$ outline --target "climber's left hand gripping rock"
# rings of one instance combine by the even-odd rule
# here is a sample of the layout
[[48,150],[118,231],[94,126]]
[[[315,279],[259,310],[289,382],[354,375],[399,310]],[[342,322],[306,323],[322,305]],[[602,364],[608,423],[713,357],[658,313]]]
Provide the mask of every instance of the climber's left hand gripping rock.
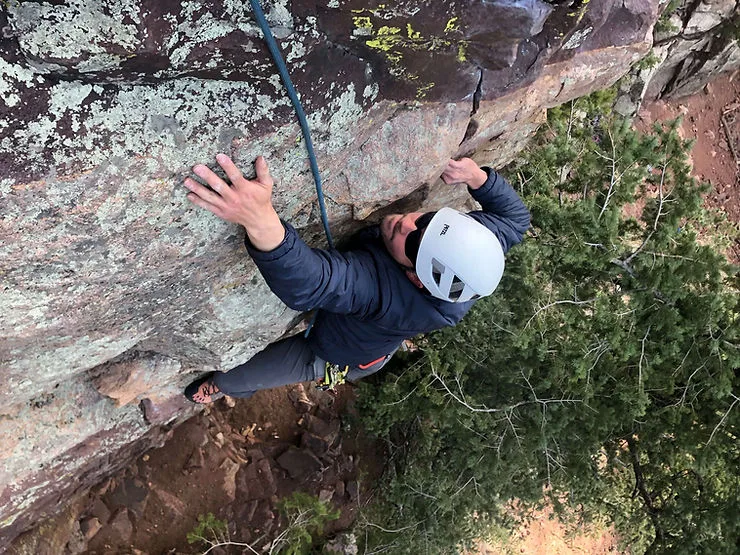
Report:
[[185,179],[184,184],[191,192],[186,196],[191,202],[227,221],[243,225],[247,231],[250,240],[257,249],[267,251],[274,249],[283,241],[285,230],[271,202],[273,181],[264,157],[260,156],[255,160],[256,179],[252,180],[246,179],[230,158],[224,154],[217,154],[216,160],[226,174],[231,184],[227,183],[206,166],[201,164],[194,166],[193,171],[198,177],[207,183],[211,190],[190,178]]

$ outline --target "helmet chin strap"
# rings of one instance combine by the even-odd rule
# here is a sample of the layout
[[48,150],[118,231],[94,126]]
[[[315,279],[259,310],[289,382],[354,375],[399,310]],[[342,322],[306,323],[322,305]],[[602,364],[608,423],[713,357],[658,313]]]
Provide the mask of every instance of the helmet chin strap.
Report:
[[423,291],[428,294],[430,294],[427,288],[423,284],[419,278],[416,272],[415,268],[396,262],[399,266],[405,273],[407,277],[415,286]]
[[427,293],[429,293],[428,289],[425,287],[419,278],[414,267],[408,266],[397,261],[396,262],[398,265],[405,273],[408,279],[418,288],[422,290]]
[[406,275],[411,282],[420,289],[425,290],[426,288],[420,280],[414,269],[408,267],[402,266],[404,268]]

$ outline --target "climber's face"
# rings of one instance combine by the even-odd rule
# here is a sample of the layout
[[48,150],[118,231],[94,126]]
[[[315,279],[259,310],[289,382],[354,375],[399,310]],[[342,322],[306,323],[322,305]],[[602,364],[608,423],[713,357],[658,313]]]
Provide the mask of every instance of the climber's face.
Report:
[[[425,214],[420,212],[412,212],[405,214],[392,214],[385,217],[380,224],[381,235],[386,248],[395,261],[405,268],[413,269],[415,261],[412,261],[407,254],[407,240],[412,233],[410,241],[416,243],[416,250],[411,249],[411,253],[418,251],[418,243],[421,238],[421,233],[413,234],[417,229],[417,221]],[[424,222],[424,226],[429,222]]]

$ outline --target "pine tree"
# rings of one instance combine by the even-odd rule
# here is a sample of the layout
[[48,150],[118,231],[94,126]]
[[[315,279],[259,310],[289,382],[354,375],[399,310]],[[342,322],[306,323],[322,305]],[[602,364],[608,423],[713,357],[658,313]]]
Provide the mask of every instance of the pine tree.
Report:
[[687,156],[691,143],[678,137],[678,121],[658,126],[644,135],[611,114],[609,93],[599,93],[552,110],[534,145],[507,174],[533,212],[531,236],[508,254],[506,274],[495,295],[478,303],[458,327],[422,338],[422,349],[361,390],[360,410],[367,428],[389,442],[393,465],[383,480],[382,504],[367,516],[376,526],[368,528],[369,543],[394,546],[394,552],[448,552],[513,515],[507,501],[517,498],[521,509],[537,506],[546,499],[572,521],[614,522],[623,542],[636,553],[736,553],[740,539],[740,478],[738,354],[738,274],[722,254],[731,232],[720,216],[703,208],[701,195],[706,189],[691,177]]

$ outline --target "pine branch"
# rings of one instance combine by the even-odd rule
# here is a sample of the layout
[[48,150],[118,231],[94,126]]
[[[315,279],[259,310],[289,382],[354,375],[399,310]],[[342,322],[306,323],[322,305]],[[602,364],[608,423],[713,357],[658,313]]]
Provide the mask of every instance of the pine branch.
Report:
[[[521,449],[522,445],[521,443],[521,439],[517,433],[516,427],[514,425],[511,416],[513,413],[513,409],[512,411],[508,411],[504,413],[504,415],[508,422],[512,430],[512,432],[517,442],[518,447]],[[502,440],[497,451],[500,458],[500,447],[503,443],[503,437]]]
[[663,189],[665,178],[666,171],[667,167],[667,160],[663,165],[661,173],[661,176],[658,188],[659,198],[659,202],[658,209],[655,220],[653,226],[653,231],[656,231],[659,219],[662,214],[662,208],[666,198],[663,193]]
[[645,344],[651,329],[651,325],[649,325],[644,337],[641,341],[641,353],[638,365],[638,391],[644,394],[644,390],[642,382],[642,369],[643,361],[645,358]]
[[687,261],[695,263],[699,263],[706,264],[706,262],[692,258],[679,255],[674,255],[651,251],[645,251],[645,254],[651,255],[655,257],[678,259]]
[[636,255],[644,248],[648,241],[653,237],[654,231],[651,231],[644,239],[640,246],[626,259],[624,261],[625,265],[629,265]]
[[[639,281],[639,276],[635,273],[634,269],[623,260],[615,258],[610,260],[611,263],[621,268],[629,274],[634,280]],[[676,303],[660,291],[656,289],[651,289],[652,293],[655,298],[670,306],[674,306]],[[632,290],[636,292],[649,290],[646,288],[641,288]]]
[[400,400],[389,403],[384,403],[383,406],[392,406],[403,403],[405,401],[417,390],[419,386],[417,384],[417,386],[401,399]]
[[609,158],[597,152],[599,156],[610,161],[611,161],[611,172],[610,185],[603,205],[598,217],[599,220],[605,211],[612,195],[615,184],[617,183],[616,168],[617,161],[616,156],[616,148],[610,128],[608,132],[612,148],[612,157]]
[[575,99],[571,100],[570,114],[569,118],[567,131],[566,135],[568,140],[571,138],[571,134],[573,119],[574,113]]
[[261,554],[257,551],[250,545],[246,543],[229,541],[225,541],[217,543],[207,542],[211,544],[207,550],[202,553],[202,555],[206,555],[216,548],[228,546],[232,546],[245,547],[252,553],[256,555],[260,555]]
[[617,258],[610,260],[610,264],[611,263],[618,266],[628,273],[633,279],[638,279],[634,271],[627,261],[622,260]]
[[645,485],[643,472],[638,457],[638,449],[633,437],[631,436],[626,438],[627,443],[633,470],[635,477],[635,489],[633,493],[633,497],[638,492],[640,496],[656,531],[656,540],[663,544],[665,534],[658,517],[659,511],[654,507],[652,498]]
[[458,395],[451,391],[447,384],[441,376],[432,367],[431,371],[433,378],[441,384],[448,396],[472,412],[481,413],[494,413],[511,411],[522,406],[530,405],[538,403],[544,405],[555,403],[577,403],[584,401],[581,399],[540,399],[535,396],[535,401],[521,401],[509,406],[500,408],[490,408],[484,405],[474,407],[467,402],[459,380],[457,381],[460,394]]
[[554,306],[561,304],[568,304],[579,305],[588,304],[594,302],[597,298],[594,298],[583,301],[579,301],[563,300],[553,302],[546,305],[537,310],[524,326],[525,329],[528,328],[532,321],[543,311]]
[[410,525],[397,529],[387,529],[366,520],[364,520],[363,525],[373,527],[378,529],[385,533],[398,533],[414,528],[419,527],[417,526],[423,522],[420,521],[414,524]]
[[432,495],[430,495],[422,491],[420,491],[416,489],[407,483],[404,483],[404,485],[419,495],[433,500],[438,502],[440,499]]
[[603,355],[609,351],[611,346],[608,341],[602,340],[595,347],[591,348],[585,353],[584,358],[588,357],[591,353],[596,352],[596,356],[594,362],[587,371],[587,376],[586,384],[589,385],[590,383],[591,371],[595,369],[599,361]]
[[623,261],[628,266],[639,252],[640,253],[657,230],[659,219],[663,214],[663,205],[666,201],[667,197],[663,194],[663,190],[665,182],[666,172],[668,166],[667,155],[668,146],[666,145],[664,152],[663,151],[665,161],[662,167],[660,179],[658,187],[659,201],[658,210],[653,224],[653,228],[643,240],[638,248]]
[[[689,377],[685,386],[682,394],[681,399],[671,406],[683,406],[685,402],[686,397],[692,378],[701,370],[706,367],[706,363],[704,363],[693,372]],[[692,408],[693,406],[693,399],[691,403]]]
[[725,412],[720,421],[714,429],[711,434],[705,446],[709,445],[718,429],[722,426],[726,418],[734,407],[740,400],[738,397],[731,393],[730,394],[734,399],[727,411]]

